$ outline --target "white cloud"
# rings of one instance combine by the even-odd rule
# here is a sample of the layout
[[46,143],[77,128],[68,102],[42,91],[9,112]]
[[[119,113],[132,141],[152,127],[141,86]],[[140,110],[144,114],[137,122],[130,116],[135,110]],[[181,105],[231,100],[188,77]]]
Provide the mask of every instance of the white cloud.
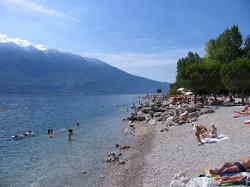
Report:
[[194,51],[199,53],[199,54],[203,53],[201,48],[197,48],[195,49],[170,49],[163,52],[145,53],[119,53],[115,54],[109,53],[86,52],[81,53],[82,56],[97,58],[102,60],[112,65],[119,67],[125,68],[129,66],[131,67],[146,66],[148,67],[158,65],[165,65],[176,64],[177,60],[182,57],[186,56],[189,51]]
[[179,58],[186,56],[189,51],[198,52],[201,56],[204,53],[202,48],[183,49],[179,49],[169,49],[163,52],[145,53],[116,53],[118,54],[107,53],[85,52],[80,54],[84,57],[96,58],[104,61],[111,65],[112,65],[130,73],[136,75],[149,78],[154,80],[174,82],[176,74],[176,64]]
[[35,44],[35,48],[36,48],[42,51],[46,50],[45,46],[41,44],[37,44],[36,46]]
[[32,43],[26,40],[19,38],[11,38],[4,34],[1,34],[0,32],[0,43],[7,43],[11,42],[16,44],[22,47],[34,46],[36,48],[43,51],[43,50],[47,50],[46,49],[42,44],[35,45],[32,45]]
[[18,8],[26,9],[43,14],[45,14],[51,16],[55,16],[63,18],[66,18],[71,20],[75,22],[79,22],[79,20],[75,18],[68,16],[64,13],[54,9],[46,7],[33,1],[34,0],[0,0],[3,2],[7,4],[8,5],[14,6]]

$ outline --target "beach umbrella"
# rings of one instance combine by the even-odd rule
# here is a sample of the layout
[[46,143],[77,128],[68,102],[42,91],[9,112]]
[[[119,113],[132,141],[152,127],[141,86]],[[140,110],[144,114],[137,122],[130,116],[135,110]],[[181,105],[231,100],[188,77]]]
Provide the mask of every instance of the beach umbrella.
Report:
[[179,88],[176,90],[180,92],[184,91],[185,88]]
[[194,94],[191,92],[186,92],[185,94],[186,96]]

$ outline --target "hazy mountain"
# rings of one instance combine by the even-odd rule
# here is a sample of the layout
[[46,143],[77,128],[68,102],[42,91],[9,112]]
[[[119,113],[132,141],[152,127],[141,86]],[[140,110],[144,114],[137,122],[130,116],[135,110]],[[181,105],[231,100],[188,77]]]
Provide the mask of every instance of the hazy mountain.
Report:
[[163,83],[132,75],[96,59],[86,58],[76,55],[55,50],[49,50],[41,51],[31,46],[29,47],[21,47],[13,43],[0,43],[0,93],[29,93],[52,92],[64,92],[68,93],[73,92],[80,92],[86,94],[109,94],[142,93],[153,92],[158,88],[168,89],[168,83]]

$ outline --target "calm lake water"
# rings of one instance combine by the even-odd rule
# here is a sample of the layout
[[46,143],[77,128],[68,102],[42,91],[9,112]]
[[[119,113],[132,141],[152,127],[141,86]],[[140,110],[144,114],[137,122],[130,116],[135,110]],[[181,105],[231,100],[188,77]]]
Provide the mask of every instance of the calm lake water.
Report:
[[[0,112],[0,187],[6,187],[10,186],[17,187],[38,187],[42,186],[49,187],[55,187],[70,186],[74,187],[87,186],[94,186],[98,177],[101,174],[103,166],[103,158],[107,151],[114,150],[115,143],[125,143],[130,141],[123,136],[123,129],[126,125],[120,120],[128,114],[128,108],[132,103],[136,101],[137,96],[133,95],[92,96],[72,95],[5,95],[0,97],[0,109],[5,109],[8,111]],[[35,136],[16,141],[11,141],[7,140],[12,136],[24,132],[31,129],[35,134]],[[73,141],[68,141],[67,132],[67,128],[74,128],[74,134]],[[50,139],[47,134],[48,127],[55,129],[55,137]],[[81,170],[88,171],[86,175],[81,174]],[[79,128],[75,125],[77,121],[81,122]]]

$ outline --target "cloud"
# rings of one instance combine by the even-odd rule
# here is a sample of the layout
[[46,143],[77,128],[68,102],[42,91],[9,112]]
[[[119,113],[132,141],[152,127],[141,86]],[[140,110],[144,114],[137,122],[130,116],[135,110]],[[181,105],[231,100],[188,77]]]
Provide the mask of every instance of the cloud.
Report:
[[193,51],[197,52],[201,55],[205,54],[204,53],[201,46],[200,48],[194,48],[190,49],[178,48],[169,49],[162,52],[142,53],[118,53],[114,54],[110,53],[85,52],[80,55],[84,57],[96,58],[102,60],[111,65],[119,68],[130,73],[140,76],[149,78],[154,80],[174,82],[176,74],[176,65],[179,58],[186,56],[189,51]]
[[69,19],[75,22],[79,22],[79,19],[74,18],[69,16],[64,13],[54,9],[46,7],[33,1],[34,0],[0,0],[3,2],[7,4],[8,5],[14,6],[18,8],[27,9],[38,13],[45,14],[50,16],[54,16],[64,18]]
[[165,51],[161,52],[147,53],[118,53],[114,54],[110,53],[87,52],[80,53],[83,56],[100,59],[112,65],[119,67],[123,67],[132,66],[136,67],[141,66],[146,66],[148,67],[158,65],[165,65],[176,64],[177,60],[182,57],[186,56],[189,51],[195,51],[201,54],[203,53],[202,48],[188,49],[179,49],[175,48],[177,49],[169,49]]
[[1,34],[0,32],[0,43],[7,43],[11,42],[16,44],[22,47],[25,47],[32,46],[38,49],[38,50],[42,50],[43,51],[47,49],[41,44],[34,45],[30,42],[26,40],[19,38],[11,38],[4,34]]

